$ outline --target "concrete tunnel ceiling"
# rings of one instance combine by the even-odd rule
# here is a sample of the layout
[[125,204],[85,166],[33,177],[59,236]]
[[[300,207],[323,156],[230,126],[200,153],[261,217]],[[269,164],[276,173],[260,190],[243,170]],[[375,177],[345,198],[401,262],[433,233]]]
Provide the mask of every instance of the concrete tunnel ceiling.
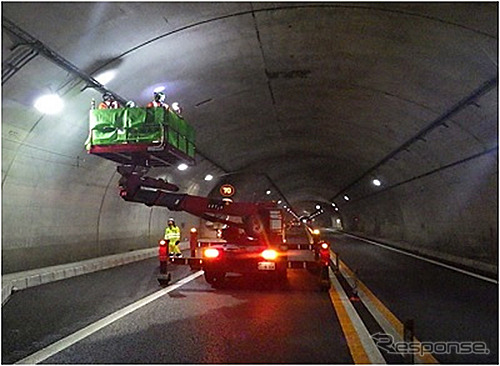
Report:
[[[105,87],[124,98],[145,106],[157,86],[166,86],[167,102],[180,101],[184,116],[197,130],[198,166],[183,175],[173,169],[153,171],[158,176],[168,176],[190,193],[207,194],[213,187],[202,181],[206,172],[216,175],[235,171],[266,174],[297,211],[312,211],[315,203],[338,204],[345,228],[407,243],[410,247],[420,243],[430,251],[492,263],[496,262],[497,142],[498,3],[133,3],[28,3],[3,2],[3,72],[26,46],[12,47],[19,42],[4,25],[6,19],[94,78],[106,70],[116,75]],[[114,164],[85,154],[83,146],[87,132],[87,114],[91,98],[100,99],[100,93],[52,62],[38,55],[3,83],[2,107],[3,155],[3,246],[4,250],[49,245],[37,236],[52,226],[27,209],[34,204],[43,213],[44,199],[51,208],[52,221],[90,194],[91,198],[71,220],[88,228],[77,233],[81,244],[94,221],[99,223],[114,211],[125,218],[131,209],[142,220],[143,211],[111,197],[110,182],[115,182]],[[61,115],[45,116],[33,108],[33,99],[47,90],[57,91],[64,98],[65,108]],[[96,232],[97,241],[119,242],[134,236],[129,233],[113,234],[110,218],[108,238],[102,240],[102,233]],[[466,229],[467,239],[451,250],[448,233]],[[19,234],[19,223],[34,220],[39,230]],[[39,184],[25,181],[33,177],[47,185],[50,193],[43,193]],[[476,247],[462,250],[472,244],[474,232],[482,237]],[[59,228],[57,243],[64,243],[65,232]],[[375,177],[384,183],[378,188],[369,183]],[[352,199],[348,202],[341,198],[345,193]],[[69,193],[71,183],[77,187]],[[84,167],[76,172],[77,163]]]

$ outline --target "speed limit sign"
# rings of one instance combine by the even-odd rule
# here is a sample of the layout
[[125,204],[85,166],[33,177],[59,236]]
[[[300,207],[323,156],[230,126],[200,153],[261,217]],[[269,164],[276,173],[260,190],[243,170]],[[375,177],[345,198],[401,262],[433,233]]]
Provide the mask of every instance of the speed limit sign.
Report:
[[235,192],[235,188],[230,184],[225,184],[220,187],[220,194],[224,197],[229,197],[233,196]]

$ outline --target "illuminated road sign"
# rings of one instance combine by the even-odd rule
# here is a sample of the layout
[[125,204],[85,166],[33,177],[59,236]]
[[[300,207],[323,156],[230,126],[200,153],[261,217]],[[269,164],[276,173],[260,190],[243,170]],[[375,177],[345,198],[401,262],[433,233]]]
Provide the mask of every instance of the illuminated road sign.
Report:
[[225,197],[229,197],[233,196],[235,192],[235,188],[230,184],[225,184],[220,187],[220,194]]

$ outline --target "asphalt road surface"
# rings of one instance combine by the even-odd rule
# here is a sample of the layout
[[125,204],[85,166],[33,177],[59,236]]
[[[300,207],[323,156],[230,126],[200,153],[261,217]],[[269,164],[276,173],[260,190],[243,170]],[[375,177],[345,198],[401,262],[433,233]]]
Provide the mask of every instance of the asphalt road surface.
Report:
[[[316,278],[304,270],[289,270],[288,285],[283,287],[278,284],[263,282],[257,278],[230,277],[223,288],[215,290],[208,285],[201,276],[96,332],[42,362],[56,364],[103,363],[107,364],[120,363],[298,363],[353,363],[328,294],[320,291]],[[159,290],[156,279],[158,264],[156,258],[105,271],[86,275],[33,288],[14,294],[2,310],[2,363],[13,363],[125,306]],[[175,281],[192,273],[187,266],[172,266]]]
[[[289,270],[288,283],[284,286],[257,278],[232,276],[221,289],[214,289],[206,283],[201,273],[184,266],[170,266],[174,283],[185,283],[177,289],[161,289],[156,278],[159,272],[157,258],[35,287],[15,293],[2,309],[2,363],[9,364],[17,362],[89,326],[131,305],[155,295],[154,300],[86,335],[81,340],[61,345],[57,351],[38,362],[50,364],[116,364],[181,363],[272,364],[353,364],[350,350],[329,293],[321,292],[316,277],[304,270]],[[423,342],[484,342],[489,350],[489,354],[433,354],[440,363],[498,363],[498,285],[457,272],[340,234],[329,233],[323,236],[331,242],[332,248],[352,270],[357,270],[359,279],[401,320],[414,319],[417,338]],[[360,314],[371,334],[381,330],[367,315],[366,310]],[[389,363],[401,363],[401,358],[384,355]],[[363,306],[358,302],[355,306],[359,310]]]

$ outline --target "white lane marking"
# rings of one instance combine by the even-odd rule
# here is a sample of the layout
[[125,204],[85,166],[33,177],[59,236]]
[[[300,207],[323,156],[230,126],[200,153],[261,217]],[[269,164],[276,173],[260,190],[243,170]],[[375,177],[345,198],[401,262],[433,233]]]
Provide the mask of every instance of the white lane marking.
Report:
[[204,271],[199,271],[187,277],[186,277],[174,284],[152,294],[111,314],[100,320],[50,345],[15,363],[16,364],[37,364],[58,353],[76,343],[105,327],[146,305],[152,302],[202,275]]
[[342,234],[356,239],[362,241],[393,251],[402,254],[428,262],[448,269],[480,279],[494,284],[498,284],[497,280],[484,276],[465,270],[434,260],[401,250],[392,247],[376,242],[349,234],[345,233]]
[[365,325],[364,324],[348,298],[340,283],[330,268],[329,270],[329,274],[331,282],[335,288],[342,303],[348,315],[364,349],[369,359],[371,364],[386,364],[386,362],[370,335]]

